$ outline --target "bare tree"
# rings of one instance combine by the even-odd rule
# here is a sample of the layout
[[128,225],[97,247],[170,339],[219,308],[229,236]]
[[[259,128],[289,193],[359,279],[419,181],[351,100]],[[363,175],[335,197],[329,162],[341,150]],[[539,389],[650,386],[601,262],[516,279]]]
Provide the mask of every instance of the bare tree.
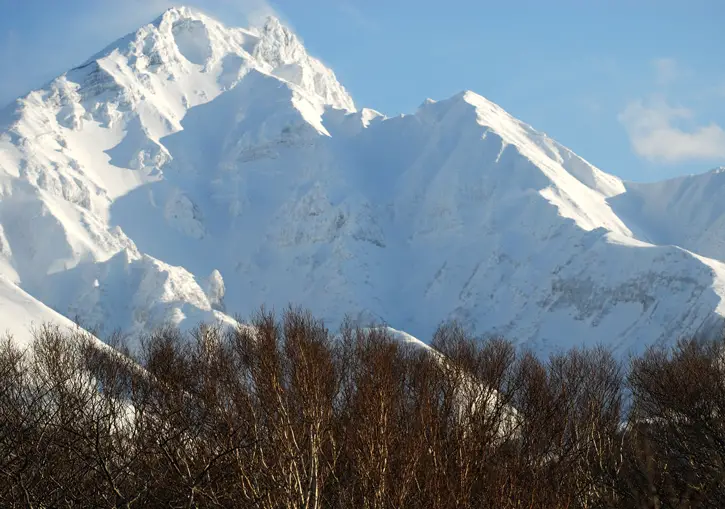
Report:
[[[573,349],[544,360],[502,339],[476,337],[455,323],[442,325],[427,349],[397,342],[384,327],[359,328],[348,321],[336,335],[306,311],[288,308],[280,318],[262,309],[249,323],[231,330],[203,324],[189,334],[165,327],[142,339],[140,351],[132,353],[117,335],[104,347],[83,331],[46,326],[39,328],[28,350],[19,349],[9,337],[0,342],[0,507],[232,507],[287,508],[362,507],[492,508],[719,507],[725,504],[725,426],[722,421],[725,392],[721,341],[681,341],[673,348],[653,348],[632,361],[628,374],[608,349]],[[631,393],[630,414],[624,414],[625,377]]]

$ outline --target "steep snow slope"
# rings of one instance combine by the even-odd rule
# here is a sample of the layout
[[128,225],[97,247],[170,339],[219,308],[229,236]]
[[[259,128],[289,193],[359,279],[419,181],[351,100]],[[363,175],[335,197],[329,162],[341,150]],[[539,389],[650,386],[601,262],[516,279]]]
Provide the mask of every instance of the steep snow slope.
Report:
[[620,216],[637,228],[641,237],[653,243],[678,245],[708,257],[725,262],[725,168],[719,168],[704,174],[681,177],[657,183],[626,183],[627,192],[611,199],[610,203]]
[[[0,114],[0,273],[68,314],[78,312],[106,319],[116,311],[86,308],[88,287],[74,288],[72,278],[47,277],[86,263],[104,262],[122,250],[137,251],[133,242],[121,229],[109,226],[109,208],[114,201],[137,187],[163,179],[163,167],[172,157],[158,139],[181,128],[180,122],[189,108],[208,102],[244,80],[250,72],[282,75],[295,89],[295,100],[303,115],[319,116],[325,103],[348,110],[355,109],[352,100],[328,69],[308,55],[296,37],[273,18],[260,30],[229,29],[191,8],[170,9],[156,21],[127,36],[83,64],[50,83],[44,90],[34,91]],[[184,302],[198,290],[173,286],[156,264],[146,266],[149,277],[171,286],[157,293],[168,294],[165,302]],[[192,298],[193,313],[181,313],[180,308],[160,316],[211,318],[209,303]],[[165,208],[171,222],[185,223],[188,203],[180,196]],[[111,323],[125,328],[134,326],[137,321],[113,319]],[[54,288],[54,280],[72,285],[73,290]],[[154,292],[144,297],[137,296],[138,302],[149,302]],[[74,295],[80,300],[69,302],[68,298]],[[133,272],[128,262],[125,271]]]
[[[273,18],[261,29],[231,29],[189,8],[173,9],[2,113],[0,136],[0,274],[58,311],[106,328],[143,331],[168,321],[187,327],[201,320],[230,320],[225,311],[248,313],[261,304],[280,308],[290,302],[306,306],[335,324],[347,313],[380,320],[425,339],[445,318],[458,318],[482,333],[501,333],[543,352],[583,342],[606,342],[627,349],[713,327],[724,316],[725,268],[721,262],[696,255],[652,234],[657,214],[632,205],[635,187],[607,174],[477,94],[468,91],[441,102],[426,100],[414,114],[391,118],[369,109],[358,110],[333,73],[307,54],[297,38]],[[703,244],[677,234],[685,248],[699,251]],[[665,194],[652,191],[648,203]]]
[[0,337],[3,341],[8,333],[13,339],[15,344],[22,348],[28,346],[33,336],[33,329],[47,323],[52,323],[72,330],[77,326],[67,318],[57,313],[29,295],[8,280],[0,276],[0,316],[2,325],[0,325]]
[[68,315],[81,317],[83,321],[100,328],[105,332],[117,330],[133,334],[169,323],[190,326],[203,322],[219,322],[233,324],[232,320],[224,314],[224,283],[218,271],[209,275],[208,279],[199,281],[183,268],[170,266],[149,256],[124,250],[105,262],[81,264],[74,268],[47,276],[46,283],[37,295],[45,302]]

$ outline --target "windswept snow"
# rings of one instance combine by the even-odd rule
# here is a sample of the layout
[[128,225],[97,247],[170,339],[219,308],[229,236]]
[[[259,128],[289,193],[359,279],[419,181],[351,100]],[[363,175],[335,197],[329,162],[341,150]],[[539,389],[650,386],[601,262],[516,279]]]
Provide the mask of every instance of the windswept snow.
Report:
[[427,339],[441,321],[455,317],[480,333],[501,334],[545,352],[575,344],[601,342],[627,350],[711,328],[725,316],[724,216],[717,197],[725,192],[722,172],[651,185],[623,183],[472,91],[445,100],[424,102],[414,114],[389,118],[367,107],[359,110],[331,70],[309,55],[297,37],[273,17],[262,28],[230,28],[192,9],[176,7],[0,113],[0,274],[5,289],[0,302],[29,302],[27,315],[4,319],[16,328],[26,321],[44,305],[105,330],[144,331],[167,322],[190,328],[203,319],[233,323],[225,312],[249,313],[262,304],[280,309],[291,303],[307,306],[334,326],[347,314],[388,324]]
[[34,330],[46,324],[53,324],[73,330],[77,327],[72,321],[51,309],[26,293],[11,282],[0,276],[0,316],[2,320],[2,326],[0,326],[0,339],[4,340],[8,335],[12,337],[16,345],[22,348],[28,347],[32,339]]
[[678,245],[697,253],[721,261],[725,261],[725,168],[719,168],[703,174],[681,177],[657,183],[626,183],[627,192],[608,201],[617,213],[636,228],[640,237],[652,243]]

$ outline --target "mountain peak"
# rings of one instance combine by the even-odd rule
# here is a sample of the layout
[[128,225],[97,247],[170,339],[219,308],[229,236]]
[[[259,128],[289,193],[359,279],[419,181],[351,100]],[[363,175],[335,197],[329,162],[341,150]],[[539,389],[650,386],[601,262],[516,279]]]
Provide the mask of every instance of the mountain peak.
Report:
[[197,18],[206,17],[201,11],[193,7],[182,5],[177,6],[173,6],[168,8],[160,15],[158,19],[171,18]]
[[273,15],[270,15],[266,17],[263,27],[263,30],[268,31],[284,31],[291,32],[289,28],[284,25],[279,18]]
[[[123,96],[125,100],[135,103],[138,99],[170,94],[175,96],[168,104],[182,103],[181,107],[173,106],[171,115],[173,126],[188,107],[208,101],[220,92],[234,87],[250,69],[255,69],[295,85],[315,103],[348,111],[355,111],[354,102],[331,70],[308,54],[300,39],[275,16],[268,17],[263,27],[229,27],[199,10],[189,6],[175,6],[168,9],[153,21],[119,39],[72,70],[80,73],[67,73],[50,84],[50,89],[71,81],[70,90],[77,88],[86,97],[111,89]],[[174,89],[188,86],[196,89],[182,98]]]
[[324,103],[338,109],[350,111],[356,111],[354,102],[345,89],[337,80],[335,73],[317,59],[310,56],[301,41],[296,34],[281,22],[277,17],[269,16],[259,34],[259,41],[253,52],[253,56],[267,67],[266,71],[276,76],[314,93],[323,99]]
[[[196,22],[203,25],[210,24],[214,24],[221,25],[221,24],[197,8],[182,5],[167,8],[164,12],[149,24],[157,28],[159,28],[166,24],[170,26],[179,23],[192,23]],[[138,30],[143,31],[145,27],[142,27]]]
[[252,28],[232,28],[190,7],[174,7],[98,55],[90,64],[73,70],[21,100],[11,125],[0,130],[0,307],[26,298],[18,289],[4,293],[3,286],[16,285],[63,314],[136,332],[166,322],[192,326],[202,319],[223,318],[223,308],[246,313],[262,303],[278,308],[290,302],[308,304],[331,324],[351,312],[395,324],[424,337],[442,321],[452,317],[481,332],[505,335],[545,349],[568,337],[637,345],[686,334],[709,320],[725,316],[725,264],[698,255],[725,260],[725,222],[720,175],[650,186],[624,184],[469,89],[441,101],[426,100],[415,114],[389,119],[365,107],[352,114],[355,104],[330,69],[308,54],[300,39],[276,17]]
[[264,39],[271,40],[287,49],[291,53],[298,51],[306,53],[306,50],[297,35],[276,16],[271,15],[266,18],[259,35]]

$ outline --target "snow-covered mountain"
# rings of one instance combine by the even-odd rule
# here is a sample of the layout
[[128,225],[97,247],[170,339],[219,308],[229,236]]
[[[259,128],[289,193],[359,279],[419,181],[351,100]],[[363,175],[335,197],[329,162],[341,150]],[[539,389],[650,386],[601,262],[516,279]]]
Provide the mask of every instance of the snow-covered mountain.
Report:
[[[0,274],[3,284],[66,315],[109,330],[142,331],[169,321],[187,328],[202,320],[232,321],[226,313],[249,313],[262,304],[280,309],[290,303],[306,306],[335,325],[346,314],[382,321],[425,339],[441,321],[455,317],[481,333],[504,334],[543,352],[585,342],[602,342],[636,350],[659,339],[672,339],[719,325],[725,315],[725,201],[724,171],[655,184],[631,184],[604,172],[474,92],[465,92],[443,101],[426,100],[414,114],[390,118],[367,108],[358,110],[332,71],[308,54],[298,38],[273,17],[261,28],[229,28],[190,8],[175,8],[0,113]],[[2,302],[14,298],[0,292],[0,321],[9,319]]]

